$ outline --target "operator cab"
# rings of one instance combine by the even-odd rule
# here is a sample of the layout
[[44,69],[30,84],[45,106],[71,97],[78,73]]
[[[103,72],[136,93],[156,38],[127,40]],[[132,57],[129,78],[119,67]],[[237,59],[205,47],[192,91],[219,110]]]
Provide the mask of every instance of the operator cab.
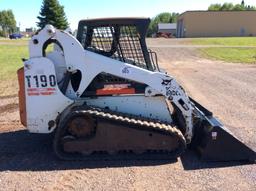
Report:
[[[156,53],[149,50],[148,51],[145,39],[150,20],[147,18],[106,18],[102,19],[98,19],[80,20],[78,28],[77,38],[84,48],[84,49],[101,55],[127,63],[152,71],[159,71],[157,60]],[[83,96],[101,95],[124,94],[144,93],[146,85],[124,79],[104,73],[102,73],[97,76],[83,94]],[[76,85],[75,82],[79,81],[80,76],[79,72],[72,77],[71,82],[73,81],[72,85],[75,90]]]

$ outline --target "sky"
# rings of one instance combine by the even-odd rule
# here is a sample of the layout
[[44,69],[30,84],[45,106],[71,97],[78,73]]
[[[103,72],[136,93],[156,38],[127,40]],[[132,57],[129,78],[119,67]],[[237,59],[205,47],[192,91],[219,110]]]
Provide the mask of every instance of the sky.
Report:
[[[111,17],[149,17],[151,18],[162,12],[176,12],[181,13],[190,10],[206,10],[210,4],[219,3],[230,2],[236,4],[241,2],[241,0],[183,0],[59,0],[60,4],[64,6],[64,9],[69,23],[72,30],[76,30],[79,20],[88,18]],[[0,0],[0,10],[8,9],[12,9],[16,19],[17,25],[21,27],[23,31],[25,28],[36,27],[37,17],[39,14],[40,8],[42,4],[42,0]],[[256,0],[245,0],[245,4],[252,5],[256,6]]]

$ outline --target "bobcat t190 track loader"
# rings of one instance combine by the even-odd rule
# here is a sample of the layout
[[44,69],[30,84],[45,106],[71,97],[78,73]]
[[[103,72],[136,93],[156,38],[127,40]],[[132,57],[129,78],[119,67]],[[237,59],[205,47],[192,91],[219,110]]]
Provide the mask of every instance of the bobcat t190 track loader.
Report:
[[[142,18],[113,18],[111,19],[101,19],[83,20],[79,22],[77,38],[67,32],[56,29],[52,26],[48,25],[31,38],[29,45],[30,58],[24,61],[24,67],[18,70],[19,83],[20,87],[19,93],[21,122],[32,133],[56,133],[53,142],[55,153],[59,158],[67,160],[118,158],[153,158],[179,157],[189,145],[200,152],[203,159],[215,161],[242,160],[255,161],[255,152],[242,143],[236,138],[206,109],[187,95],[185,91],[172,76],[160,71],[157,62],[156,54],[146,48],[145,36],[150,20]],[[46,53],[46,47],[53,42],[54,46],[52,51]]]

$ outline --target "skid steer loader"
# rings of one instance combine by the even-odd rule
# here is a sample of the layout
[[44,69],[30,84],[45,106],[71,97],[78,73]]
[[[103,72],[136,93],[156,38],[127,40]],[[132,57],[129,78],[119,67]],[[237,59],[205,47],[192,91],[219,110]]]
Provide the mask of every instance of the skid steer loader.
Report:
[[[76,38],[67,32],[56,29],[52,26],[48,25],[32,37],[29,43],[29,59],[24,59],[24,67],[18,70],[19,84],[19,94],[21,122],[32,133],[55,133],[53,143],[54,150],[59,159],[70,160],[82,160],[132,158],[154,159],[173,158],[179,157],[188,147],[198,150],[203,159],[214,161],[244,160],[255,161],[256,157],[255,152],[237,139],[206,109],[187,95],[185,91],[173,77],[159,69],[156,53],[147,49],[145,37],[150,20],[145,18],[106,18],[100,19],[83,20],[79,22],[78,31]],[[47,53],[46,49],[50,44],[54,44],[54,49]]]

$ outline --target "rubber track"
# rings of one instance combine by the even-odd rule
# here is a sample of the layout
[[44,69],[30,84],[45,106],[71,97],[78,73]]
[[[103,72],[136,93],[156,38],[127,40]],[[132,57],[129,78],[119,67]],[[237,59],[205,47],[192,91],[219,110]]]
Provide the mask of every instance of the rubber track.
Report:
[[72,112],[65,117],[68,118],[72,115],[88,114],[92,116],[97,120],[99,119],[104,120],[111,121],[111,123],[122,123],[122,125],[126,125],[130,128],[140,128],[147,131],[156,131],[160,133],[167,134],[173,137],[174,136],[178,137],[179,143],[179,147],[174,150],[170,152],[150,151],[139,155],[128,153],[119,153],[115,155],[104,154],[91,154],[90,156],[86,156],[79,154],[79,156],[75,154],[67,154],[61,151],[59,145],[59,139],[61,139],[60,135],[62,134],[61,121],[59,124],[61,125],[57,129],[55,134],[54,143],[54,150],[57,157],[63,160],[122,160],[120,159],[128,160],[132,159],[153,160],[176,158],[180,156],[184,152],[186,148],[186,141],[183,135],[180,130],[176,128],[176,126],[155,120],[147,118],[135,116],[128,114],[121,113],[99,108],[95,108],[90,106],[77,106]]

